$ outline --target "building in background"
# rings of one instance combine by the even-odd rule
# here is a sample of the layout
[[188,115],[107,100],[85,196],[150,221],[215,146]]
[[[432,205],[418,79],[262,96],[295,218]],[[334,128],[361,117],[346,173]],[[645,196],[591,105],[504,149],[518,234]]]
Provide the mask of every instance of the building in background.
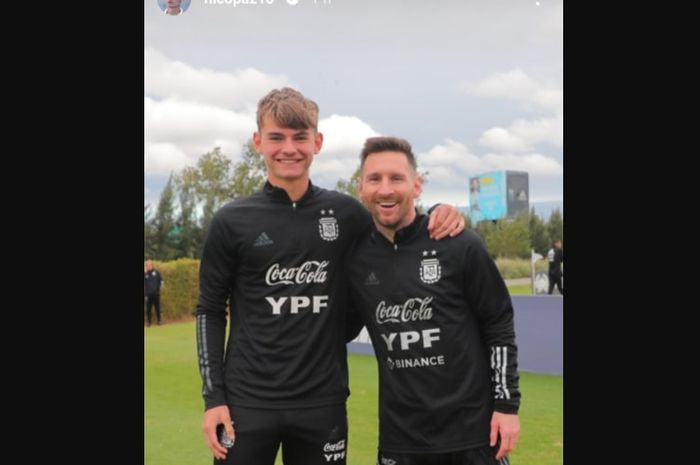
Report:
[[470,215],[471,220],[475,224],[482,220],[497,220],[505,218],[513,218],[524,212],[529,212],[529,176],[527,172],[517,171],[495,171],[486,173],[470,178],[469,187]]

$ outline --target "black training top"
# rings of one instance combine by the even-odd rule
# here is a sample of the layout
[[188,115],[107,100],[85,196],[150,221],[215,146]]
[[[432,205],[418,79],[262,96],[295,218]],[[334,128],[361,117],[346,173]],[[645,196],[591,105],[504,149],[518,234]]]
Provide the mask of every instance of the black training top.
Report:
[[[203,392],[206,408],[227,404],[237,406],[264,408],[310,407],[344,402],[348,395],[346,349],[343,337],[346,311],[346,287],[344,257],[352,242],[368,230],[372,221],[365,208],[355,199],[347,195],[317,187],[311,184],[302,198],[292,203],[285,190],[274,187],[268,182],[262,190],[245,199],[236,200],[221,208],[213,218],[204,247],[200,268],[200,293],[197,309],[197,338],[200,370],[203,380]],[[226,304],[230,294],[231,322],[227,346],[225,351]]]
[[[494,410],[506,413],[517,413],[520,399],[512,303],[503,279],[479,237],[467,229],[455,237],[437,241],[429,239],[426,228],[428,217],[420,214],[412,224],[398,231],[393,244],[375,229],[359,242],[349,256],[351,307],[357,310],[368,329],[377,357],[380,381],[380,450],[401,453],[421,452],[434,453],[455,451],[488,445],[491,416]],[[357,328],[351,314],[349,331],[351,336]]]
[[155,268],[150,271],[144,272],[144,288],[145,294],[149,297],[153,297],[159,295],[160,290],[162,283],[162,276]]
[[554,247],[549,250],[547,254],[547,258],[549,263],[549,267],[548,271],[549,275],[556,276],[562,274],[561,267],[563,260],[563,248],[554,248]]

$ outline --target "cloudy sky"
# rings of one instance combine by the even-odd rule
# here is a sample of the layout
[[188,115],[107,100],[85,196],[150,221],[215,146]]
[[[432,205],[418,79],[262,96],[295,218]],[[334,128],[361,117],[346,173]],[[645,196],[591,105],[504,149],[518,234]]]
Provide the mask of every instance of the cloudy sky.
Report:
[[339,178],[349,178],[359,163],[357,158],[365,138],[375,135],[392,135],[406,138],[413,145],[421,170],[430,172],[421,200],[428,205],[439,202],[468,206],[468,178],[490,170],[529,171],[531,202],[563,201],[563,1],[492,0],[325,0],[296,0],[262,0],[234,6],[234,0],[193,0],[184,14],[175,17],[163,15],[157,0],[145,0],[144,175],[145,202],[155,204],[169,173],[194,164],[199,156],[217,146],[234,161],[240,159],[241,147],[254,132],[256,102],[273,87],[294,86],[320,105],[320,129],[325,135],[324,147],[311,166],[312,181],[331,189]]

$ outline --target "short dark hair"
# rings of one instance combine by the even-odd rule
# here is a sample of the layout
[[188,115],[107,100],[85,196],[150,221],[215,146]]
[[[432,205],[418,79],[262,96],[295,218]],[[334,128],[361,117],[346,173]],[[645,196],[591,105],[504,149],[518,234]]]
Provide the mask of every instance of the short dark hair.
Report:
[[361,169],[364,165],[365,161],[370,154],[389,151],[401,152],[405,154],[408,161],[415,171],[417,170],[417,164],[415,156],[412,151],[412,148],[409,142],[402,138],[387,136],[381,136],[379,137],[373,137],[366,139],[363,149],[360,156],[361,160]]
[[258,130],[261,130],[264,117],[271,116],[276,123],[285,128],[296,129],[312,129],[317,130],[318,123],[319,107],[315,102],[305,97],[299,91],[286,87],[281,89],[274,89],[271,91],[259,101],[257,111],[257,120]]

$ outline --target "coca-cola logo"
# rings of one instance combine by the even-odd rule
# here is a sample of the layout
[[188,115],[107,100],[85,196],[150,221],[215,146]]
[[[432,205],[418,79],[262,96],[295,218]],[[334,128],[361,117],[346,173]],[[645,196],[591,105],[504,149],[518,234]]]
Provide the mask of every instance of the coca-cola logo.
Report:
[[396,323],[429,320],[432,318],[432,307],[429,306],[434,297],[427,297],[423,299],[419,298],[411,298],[401,305],[387,305],[385,301],[381,301],[377,307],[376,312],[376,320],[378,324],[382,324],[390,322]]
[[344,450],[345,446],[345,439],[344,439],[334,443],[326,443],[323,448],[324,453],[325,452],[335,452],[340,450]]
[[296,284],[322,283],[326,281],[327,273],[325,269],[328,265],[330,261],[307,261],[297,267],[282,268],[277,262],[269,268],[265,278],[267,285],[271,286],[283,284],[287,285]]

